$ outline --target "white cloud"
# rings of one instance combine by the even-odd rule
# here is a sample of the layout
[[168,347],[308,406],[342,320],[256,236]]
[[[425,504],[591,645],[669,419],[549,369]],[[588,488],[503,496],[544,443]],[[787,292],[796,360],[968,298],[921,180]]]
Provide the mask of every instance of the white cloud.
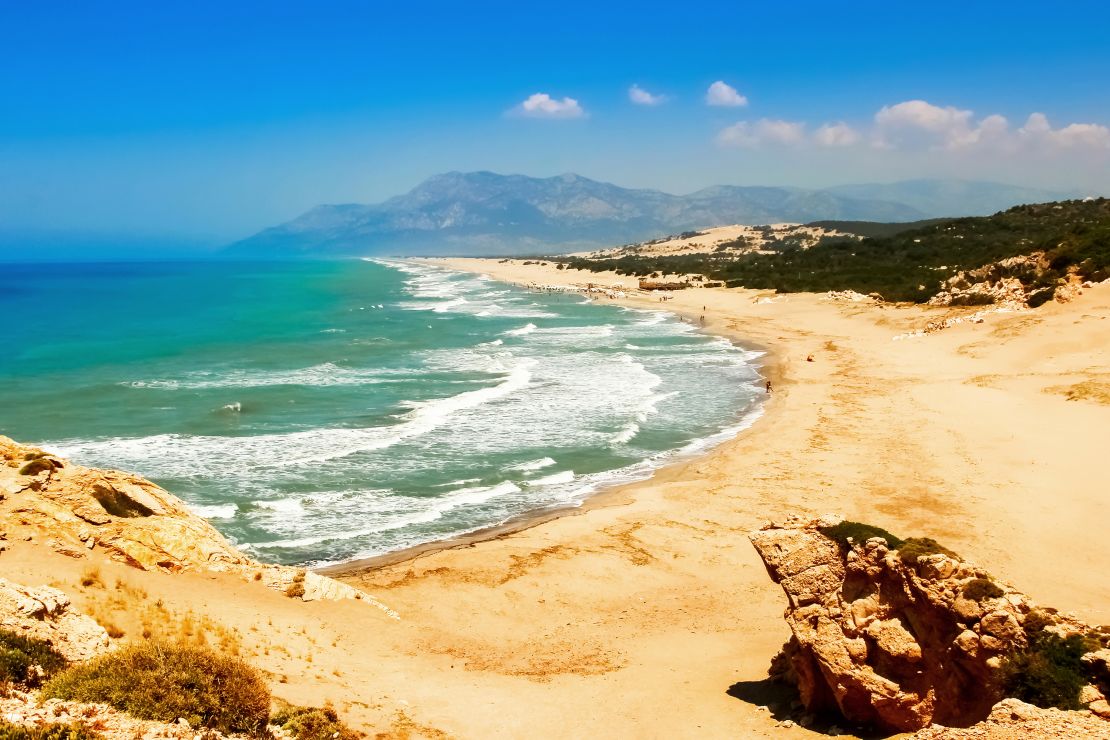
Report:
[[1019,129],[1019,135],[1028,135],[1035,136],[1045,134],[1051,132],[1051,127],[1044,113],[1034,112],[1028,118],[1025,126]]
[[724,146],[733,146],[754,148],[766,144],[789,146],[803,143],[805,139],[805,128],[803,123],[781,120],[761,119],[753,123],[746,121],[739,122],[722,130],[717,137],[718,143]]
[[941,107],[922,100],[910,100],[891,106],[884,106],[876,115],[875,145],[883,148],[910,147],[924,145],[936,148],[957,149],[986,145],[1004,147],[1010,143],[1009,123],[1004,116],[993,114],[975,122],[973,112],[951,106]]
[[933,105],[925,101],[913,100],[882,108],[875,116],[875,143],[884,148],[924,146],[951,150],[992,149],[1012,153],[1031,148],[1110,149],[1110,128],[1093,123],[1074,123],[1059,129],[1053,129],[1044,113],[1032,113],[1023,127],[1013,133],[1006,118],[995,113],[976,121],[972,111]]
[[540,118],[576,118],[584,116],[585,112],[576,99],[565,97],[561,100],[553,98],[548,93],[534,93],[512,110],[522,116]]
[[829,147],[838,147],[854,145],[860,141],[860,135],[855,129],[843,122],[833,124],[825,123],[817,129],[813,136],[814,141],[820,146]]
[[739,93],[735,88],[720,80],[712,83],[709,87],[706,94],[706,103],[711,106],[734,107],[739,107],[746,106],[748,102],[747,98]]
[[1059,129],[1053,129],[1047,118],[1043,113],[1036,112],[1031,114],[1022,128],[1018,130],[1018,137],[1024,141],[1039,145],[1046,145],[1069,148],[1110,149],[1110,128],[1102,125],[1089,123],[1074,123]]
[[653,106],[661,104],[666,101],[666,96],[659,94],[653,94],[640,87],[638,84],[634,84],[629,88],[628,95],[631,102],[638,105]]
[[922,100],[911,100],[891,106],[884,106],[875,116],[876,123],[881,127],[902,127],[917,128],[935,133],[946,134],[954,130],[966,130],[973,113],[968,110],[961,110],[951,106],[939,107]]

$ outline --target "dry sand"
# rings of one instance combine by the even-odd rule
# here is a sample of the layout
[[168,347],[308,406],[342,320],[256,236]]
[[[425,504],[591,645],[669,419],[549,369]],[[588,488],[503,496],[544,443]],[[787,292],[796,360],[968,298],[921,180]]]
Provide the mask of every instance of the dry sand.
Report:
[[802,239],[805,248],[812,246],[825,236],[849,236],[844,233],[829,229],[792,223],[776,223],[765,226],[737,225],[716,226],[698,231],[696,236],[684,237],[680,235],[660,241],[641,242],[625,246],[576,253],[570,256],[616,257],[632,254],[643,256],[669,256],[713,252],[718,245],[742,238],[746,240],[746,247],[729,250],[734,254],[760,251],[766,242],[763,229],[769,226],[779,238],[788,235]]
[[[710,331],[769,347],[774,388],[766,413],[752,428],[702,458],[663,469],[653,479],[604,495],[582,511],[506,534],[341,577],[365,588],[398,612],[397,620],[361,602],[303,603],[219,575],[153,575],[102,562],[107,588],[78,586],[85,565],[29,543],[15,543],[0,559],[6,578],[33,584],[53,580],[85,607],[105,611],[116,597],[115,620],[134,635],[140,604],[159,600],[178,618],[190,609],[238,632],[249,659],[272,674],[276,693],[303,704],[331,700],[347,719],[370,732],[392,737],[720,737],[815,737],[803,728],[784,729],[757,705],[767,703],[766,666],[786,638],[781,590],[770,582],[745,535],[765,521],[796,513],[838,511],[904,535],[932,536],[1046,604],[1075,612],[1092,623],[1110,623],[1110,545],[1105,458],[1110,437],[1110,286],[1096,286],[1071,304],[987,317],[985,321],[897,342],[891,338],[950,312],[940,309],[877,307],[794,294],[759,303],[753,291],[696,289],[675,293],[672,302],[632,295],[625,304],[677,310]],[[571,273],[537,265],[456,259],[447,264],[513,281],[564,284],[576,280],[631,285],[631,279]],[[112,586],[118,576],[134,589]]]

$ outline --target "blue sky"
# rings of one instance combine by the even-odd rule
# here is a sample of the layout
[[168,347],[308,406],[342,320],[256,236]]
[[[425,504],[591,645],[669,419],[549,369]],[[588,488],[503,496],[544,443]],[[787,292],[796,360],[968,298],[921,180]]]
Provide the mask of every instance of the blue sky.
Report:
[[[1110,9],[1105,3],[941,2],[915,4],[873,3],[345,3],[0,2],[0,240],[136,240],[156,247],[219,245],[296,215],[321,202],[373,202],[408,189],[438,171],[485,169],[545,176],[570,171],[623,185],[686,192],[717,183],[818,185],[948,176],[1097,191],[1110,191]],[[633,84],[646,94],[630,99]]]

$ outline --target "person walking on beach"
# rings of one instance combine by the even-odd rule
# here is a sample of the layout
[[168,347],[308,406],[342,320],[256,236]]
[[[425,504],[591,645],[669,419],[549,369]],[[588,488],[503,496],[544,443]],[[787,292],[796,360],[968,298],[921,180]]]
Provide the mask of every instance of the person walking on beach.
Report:
[[770,380],[769,379],[766,383],[766,393],[771,395],[772,391],[772,384]]

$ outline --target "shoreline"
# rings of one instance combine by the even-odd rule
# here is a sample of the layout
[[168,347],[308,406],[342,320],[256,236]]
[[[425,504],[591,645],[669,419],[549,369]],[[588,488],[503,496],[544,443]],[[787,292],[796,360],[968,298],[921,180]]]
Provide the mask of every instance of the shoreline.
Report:
[[[1110,624],[1110,539],[1105,537],[1104,432],[1110,425],[1110,285],[1098,285],[1067,303],[967,320],[976,310],[831,301],[828,296],[733,289],[689,289],[664,302],[633,295],[631,307],[681,313],[710,331],[759,345],[774,388],[759,422],[704,454],[660,469],[651,477],[595,495],[591,504],[463,541],[439,542],[337,575],[371,599],[303,601],[239,575],[201,570],[173,574],[139,571],[96,547],[80,558],[53,549],[47,536],[8,536],[4,576],[26,584],[49,583],[65,591],[79,610],[115,621],[127,639],[143,631],[144,605],[160,602],[174,619],[232,632],[242,641],[242,656],[266,674],[275,695],[301,705],[333,705],[350,725],[382,738],[604,737],[807,738],[813,732],[783,723],[789,703],[768,680],[768,667],[791,633],[782,616],[786,601],[748,537],[769,522],[836,513],[904,537],[931,537],[1039,604],[1072,613],[1088,624]],[[632,284],[632,278],[491,261],[465,261],[471,272],[491,270],[499,280]],[[911,333],[947,317],[965,320],[929,335]],[[85,585],[88,568],[98,568],[107,588]]]
[[[773,394],[765,397],[737,423],[737,431],[703,451],[667,462],[654,469],[643,479],[609,484],[589,494],[577,504],[566,504],[520,513],[503,522],[462,534],[415,545],[394,551],[311,568],[313,572],[334,578],[355,577],[366,572],[415,560],[433,553],[464,548],[516,534],[564,517],[584,515],[595,509],[623,505],[629,503],[636,487],[650,483],[668,472],[680,476],[683,471],[669,469],[697,464],[714,455],[720,448],[753,431],[761,422],[767,423],[770,409],[777,407]],[[778,386],[782,375],[775,348],[719,328],[711,329],[705,324],[698,326],[697,316],[670,306],[646,307],[639,301],[622,298],[609,298],[610,302],[622,307],[646,311],[664,311],[698,327],[700,333],[724,338],[740,349],[763,353],[755,362],[756,372],[762,380],[771,382],[772,387]],[[486,270],[460,267],[452,259],[422,258],[418,261],[431,263],[456,272],[483,275],[493,280],[529,290],[527,282],[503,279]],[[674,455],[680,454],[680,449],[669,452]]]

